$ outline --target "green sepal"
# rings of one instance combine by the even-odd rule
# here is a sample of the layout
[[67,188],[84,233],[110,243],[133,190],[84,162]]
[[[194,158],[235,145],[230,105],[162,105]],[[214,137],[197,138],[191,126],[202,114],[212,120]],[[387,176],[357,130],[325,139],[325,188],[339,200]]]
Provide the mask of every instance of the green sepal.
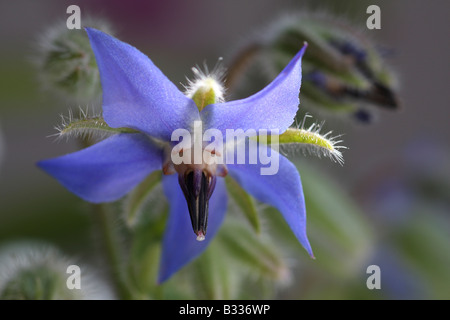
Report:
[[138,133],[139,131],[127,128],[112,128],[105,122],[103,118],[99,116],[95,117],[89,117],[85,116],[79,119],[71,119],[71,117],[68,119],[63,118],[63,122],[61,126],[56,129],[59,131],[58,136],[59,138],[68,137],[73,137],[71,136],[82,138],[90,137],[92,135],[106,136],[114,134],[127,133]]
[[226,176],[225,180],[228,192],[242,212],[247,220],[253,228],[255,232],[259,234],[261,230],[261,226],[257,210],[253,199],[232,177]]
[[289,274],[289,270],[281,255],[282,250],[274,246],[266,240],[249,231],[247,227],[235,219],[227,219],[227,223],[224,224],[221,231],[218,235],[225,250],[229,252],[231,258],[235,260],[250,270],[254,274],[266,279],[281,281],[285,280]]
[[162,178],[162,171],[156,171],[151,173],[148,177],[129,193],[124,201],[123,210],[125,217],[126,224],[130,227],[135,226],[139,215],[143,208],[145,203],[148,196],[160,182]]

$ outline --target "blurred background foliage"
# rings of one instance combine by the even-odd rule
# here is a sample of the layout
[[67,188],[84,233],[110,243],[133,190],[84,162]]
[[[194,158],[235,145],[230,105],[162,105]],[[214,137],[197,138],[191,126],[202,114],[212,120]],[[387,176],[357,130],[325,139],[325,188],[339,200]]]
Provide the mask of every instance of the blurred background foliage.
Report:
[[[378,1],[259,1],[255,12],[255,1],[133,1],[133,5],[122,1],[65,1],[49,0],[34,2],[21,0],[0,3],[1,70],[0,83],[0,288],[3,298],[108,298],[115,297],[144,298],[247,299],[268,298],[291,299],[450,299],[450,169],[448,87],[450,76],[447,54],[449,47],[447,14],[450,4],[443,0],[434,0],[432,7],[419,0]],[[308,234],[317,259],[310,259],[280,216],[271,208],[238,196],[232,199],[225,224],[204,254],[161,286],[155,283],[167,207],[159,184],[147,181],[153,188],[149,198],[124,215],[122,202],[108,206],[114,213],[104,225],[90,207],[35,167],[36,161],[76,150],[79,146],[75,139],[57,143],[46,137],[56,132],[51,128],[60,123],[59,115],[86,106],[98,111],[101,103],[94,96],[86,101],[49,91],[36,67],[42,45],[42,36],[50,26],[65,25],[66,7],[71,4],[80,5],[82,17],[95,16],[110,22],[115,35],[146,53],[174,83],[185,83],[191,67],[206,61],[211,67],[221,56],[228,67],[249,44],[272,48],[257,51],[229,92],[229,96],[247,95],[262,87],[285,61],[276,52],[285,39],[269,34],[274,22],[283,14],[308,10],[329,16],[324,28],[336,33],[335,23],[350,20],[369,47],[386,61],[386,70],[377,69],[380,80],[352,78],[359,88],[368,88],[370,83],[381,82],[395,92],[396,106],[388,108],[353,97],[339,97],[339,108],[334,108],[335,99],[313,88],[316,78],[304,77],[301,110],[306,110],[318,120],[327,119],[326,128],[345,135],[345,167],[287,150],[287,154],[297,165],[303,181],[308,217]],[[82,284],[94,283],[79,295],[64,290],[64,265],[78,264],[83,271]],[[378,4],[382,11],[382,29],[372,31],[365,29],[366,9],[369,4]],[[368,290],[366,268],[373,264],[381,267],[381,290]],[[117,252],[104,246],[101,229],[114,230]],[[322,64],[305,56],[305,73],[315,71]],[[108,263],[115,256],[119,260],[113,271]],[[120,274],[111,285],[111,274]],[[111,293],[115,284],[118,294]],[[300,31],[293,38],[304,36]]]

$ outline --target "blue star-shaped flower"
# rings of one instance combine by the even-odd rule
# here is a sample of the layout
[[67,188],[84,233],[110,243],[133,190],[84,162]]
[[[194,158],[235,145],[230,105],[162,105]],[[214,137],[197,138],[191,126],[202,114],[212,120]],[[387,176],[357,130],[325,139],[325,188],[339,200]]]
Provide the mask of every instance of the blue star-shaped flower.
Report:
[[[141,133],[123,133],[112,136],[81,151],[40,162],[39,166],[55,178],[70,191],[89,202],[98,203],[115,201],[129,192],[155,170],[162,170],[169,161],[163,145],[171,145],[171,136],[174,130],[182,128],[192,130],[193,121],[201,121],[204,129],[214,128],[226,135],[226,129],[258,130],[276,127],[281,134],[291,125],[298,109],[299,101],[298,97],[301,81],[301,60],[306,46],[299,52],[273,82],[259,92],[245,99],[207,105],[200,112],[194,101],[182,93],[152,62],[149,58],[135,48],[95,29],[86,29],[95,54],[100,73],[103,92],[103,118],[110,127],[135,129]],[[159,278],[159,282],[163,282],[204,250],[219,229],[225,215],[227,204],[227,195],[223,178],[215,176],[214,172],[184,171],[177,174],[163,176],[163,188],[170,205],[170,212],[164,236]],[[312,257],[312,251],[306,235],[306,217],[304,199],[300,177],[296,168],[288,159],[272,150],[279,158],[279,172],[274,175],[260,175],[261,164],[226,164],[228,173],[250,194],[260,201],[270,204],[279,210],[300,242]],[[206,232],[206,218],[208,226],[208,237],[203,241],[197,241],[191,230],[203,239]]]

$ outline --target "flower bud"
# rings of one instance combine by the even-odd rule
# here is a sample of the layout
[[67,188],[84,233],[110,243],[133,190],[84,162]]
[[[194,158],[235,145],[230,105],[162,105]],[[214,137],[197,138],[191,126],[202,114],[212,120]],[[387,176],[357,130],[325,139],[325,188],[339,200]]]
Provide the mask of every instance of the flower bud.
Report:
[[[373,119],[371,106],[394,110],[399,108],[399,101],[395,92],[396,84],[396,78],[394,73],[385,62],[381,52],[371,40],[356,28],[341,20],[337,21],[330,16],[320,15],[312,13],[304,13],[285,17],[272,24],[255,42],[259,45],[251,44],[248,48],[258,48],[256,53],[251,49],[252,59],[249,58],[248,50],[244,49],[242,57],[237,59],[235,65],[240,65],[240,61],[244,59],[253,60],[252,67],[261,75],[260,70],[264,70],[267,80],[278,74],[296,53],[306,40],[308,48],[303,58],[302,65],[302,82],[301,95],[302,109],[315,113],[319,112],[334,115],[344,114],[362,123],[370,123]],[[230,73],[234,73],[234,68],[230,67]]]
[[[77,102],[82,103],[87,102],[100,97],[101,91],[101,87],[99,74],[94,54],[91,48],[88,37],[84,29],[68,29],[65,22],[62,21],[50,28],[40,37],[38,49],[34,58],[35,64],[39,72],[40,82],[46,90],[50,91],[66,99],[70,98]],[[83,23],[88,26],[94,26],[99,29],[111,34],[110,27],[105,22],[92,19],[84,19]]]
[[[46,245],[39,245],[32,243],[24,244],[12,244],[1,249],[0,256],[0,299],[13,300],[53,300],[111,298],[108,290],[104,288],[101,282],[86,275],[84,271],[54,248]],[[71,275],[74,277],[80,277],[77,280],[79,285],[72,286]],[[80,270],[79,274],[72,273],[70,268],[74,266]]]

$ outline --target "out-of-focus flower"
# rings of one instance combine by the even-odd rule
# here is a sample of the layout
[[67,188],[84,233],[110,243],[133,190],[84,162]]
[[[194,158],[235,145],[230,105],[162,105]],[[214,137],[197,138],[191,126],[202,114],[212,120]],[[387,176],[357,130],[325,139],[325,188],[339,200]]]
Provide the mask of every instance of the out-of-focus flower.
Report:
[[0,255],[0,299],[13,300],[63,300],[72,299],[111,299],[112,295],[109,288],[103,282],[99,276],[92,274],[92,270],[87,271],[85,266],[81,264],[79,278],[79,288],[70,288],[67,284],[72,271],[68,272],[70,266],[75,266],[74,261],[66,257],[53,247],[45,244],[32,243],[26,242],[24,243],[12,243],[1,248]]
[[[150,59],[135,48],[95,29],[87,30],[98,64],[103,90],[103,119],[97,119],[98,123],[117,134],[83,150],[57,158],[40,162],[39,166],[75,194],[88,201],[98,203],[114,201],[125,195],[154,171],[163,170],[163,189],[170,203],[170,213],[163,241],[163,249],[158,281],[164,281],[205,249],[222,223],[226,209],[227,197],[223,177],[228,172],[244,189],[256,198],[277,208],[284,217],[299,241],[312,257],[312,251],[306,235],[306,215],[302,187],[299,174],[294,165],[283,156],[271,149],[272,155],[279,157],[279,171],[274,175],[261,175],[262,162],[252,165],[232,161],[226,165],[207,164],[204,160],[198,164],[175,164],[172,160],[173,149],[172,134],[176,129],[184,129],[190,132],[195,131],[194,123],[201,123],[205,131],[209,129],[220,130],[225,138],[227,129],[256,130],[278,130],[283,134],[292,123],[298,109],[301,78],[301,61],[306,45],[295,56],[275,79],[261,91],[245,99],[221,103],[222,92],[217,79],[200,74],[196,82],[191,84],[186,96],[154,65]],[[257,153],[262,144],[255,148],[248,147],[249,154]],[[184,153],[191,152],[190,146],[177,151]],[[192,235],[191,224],[197,237],[197,242]],[[208,220],[208,208],[212,211]],[[205,240],[207,223],[208,235]],[[215,150],[208,150],[212,155]]]
[[[261,32],[257,34],[252,44],[244,47],[232,68],[232,76],[236,79],[242,66],[254,63],[256,74],[267,76],[266,80],[279,72],[282,68],[296,53],[296,46],[299,42],[308,41],[309,48],[303,59],[303,66],[302,105],[309,111],[316,114],[340,116],[339,115],[349,116],[362,123],[372,122],[374,110],[369,106],[374,106],[391,110],[398,109],[400,105],[396,92],[397,82],[395,74],[391,67],[385,62],[382,52],[363,31],[342,19],[337,19],[329,15],[310,12],[283,16]],[[245,82],[249,87],[252,83]]]
[[[44,89],[64,98],[64,100],[71,99],[76,102],[85,103],[91,103],[93,99],[99,98],[101,93],[100,77],[93,52],[83,30],[74,29],[70,30],[67,27],[65,22],[61,21],[43,33],[39,39],[38,48],[33,59],[38,70],[39,80]],[[86,23],[111,34],[111,28],[107,22],[89,17],[83,20]]]

